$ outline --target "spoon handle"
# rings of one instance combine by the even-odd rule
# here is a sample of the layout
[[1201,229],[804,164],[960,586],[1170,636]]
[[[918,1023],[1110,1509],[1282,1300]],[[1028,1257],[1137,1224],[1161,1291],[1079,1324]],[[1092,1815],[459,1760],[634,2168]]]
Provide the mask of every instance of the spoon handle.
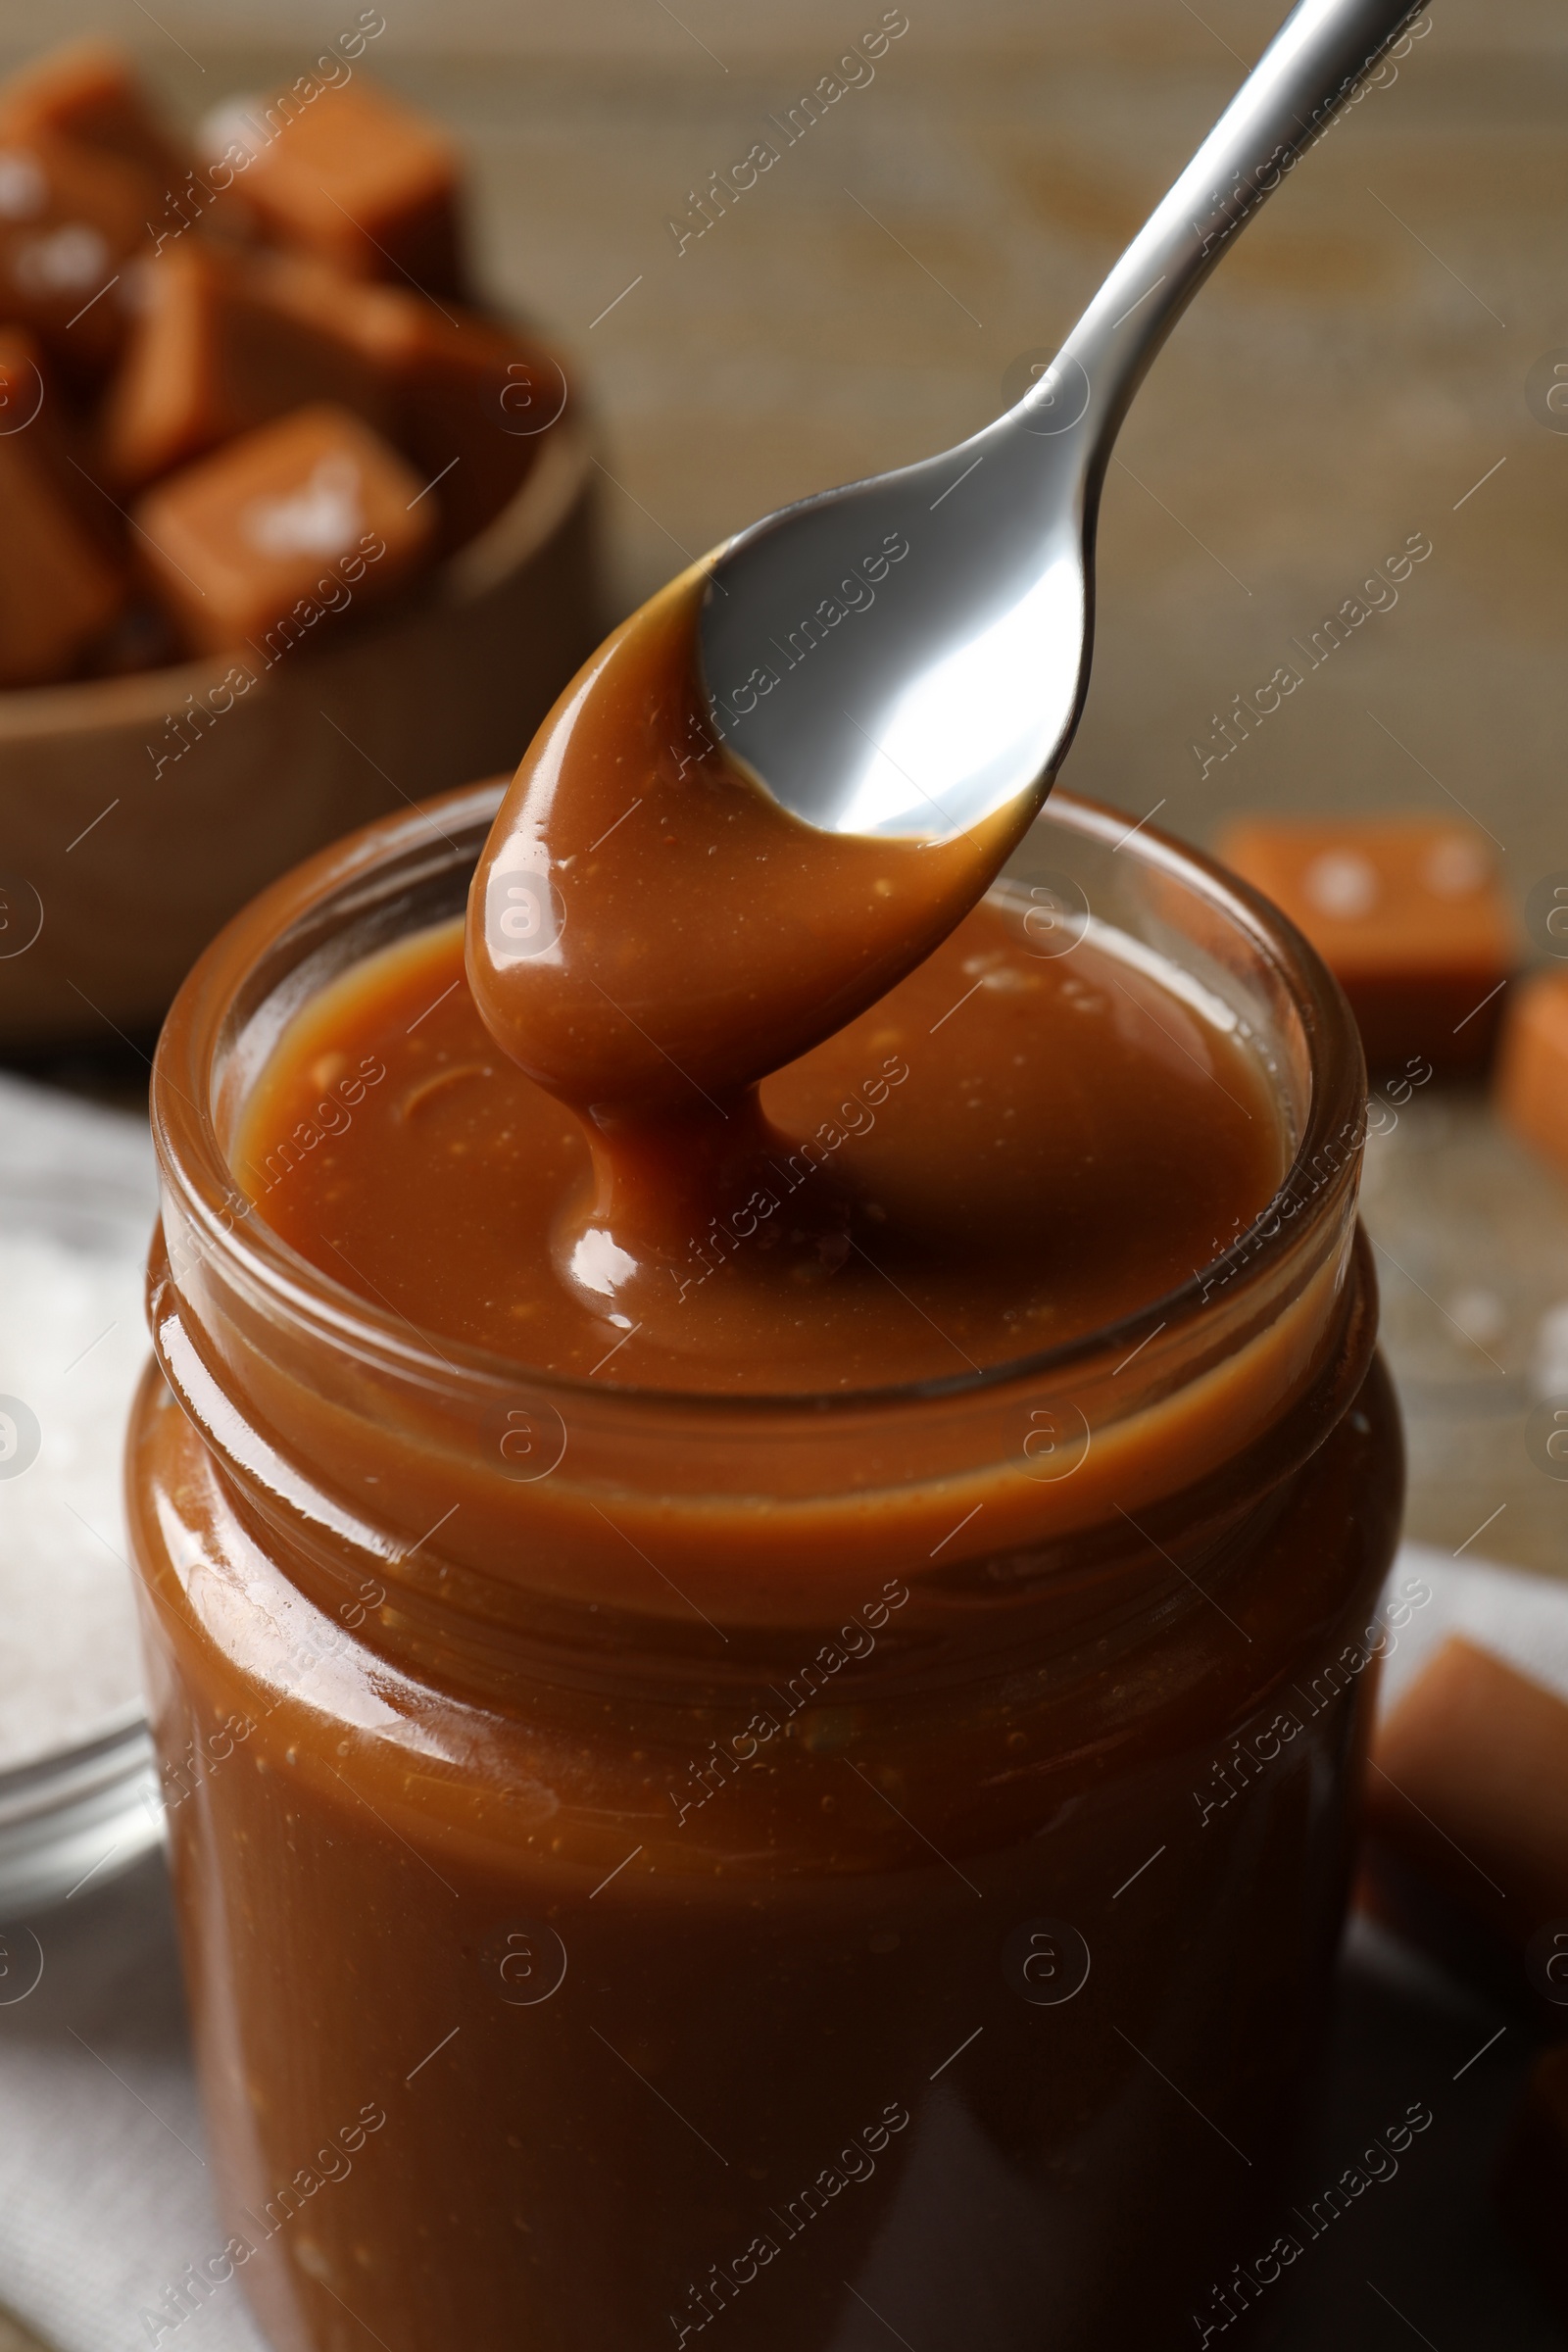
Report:
[[1321,135],[1424,5],[1426,0],[1300,0],[1183,172],[1122,256],[1068,337],[1052,368],[1012,413],[1018,419],[1035,408],[1083,412],[1094,462],[1102,466],[1134,392],[1174,324],[1234,235]]

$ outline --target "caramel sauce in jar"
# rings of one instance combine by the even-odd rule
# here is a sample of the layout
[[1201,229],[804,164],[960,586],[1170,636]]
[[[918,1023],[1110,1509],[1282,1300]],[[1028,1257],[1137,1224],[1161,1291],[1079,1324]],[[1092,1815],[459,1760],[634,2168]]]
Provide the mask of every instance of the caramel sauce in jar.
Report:
[[1354,1211],[1365,1078],[1345,1003],[1299,938],[1199,856],[1058,793],[1005,881],[949,933],[761,1038],[715,995],[711,1060],[676,1055],[747,1131],[734,1149],[607,1018],[603,1074],[577,1093],[564,1001],[504,1052],[466,980],[460,922],[498,795],[480,787],[357,835],[260,898],[207,953],[170,1016],[153,1090],[165,1206],[149,1296],[157,1355],[130,1437],[131,1514],[161,1750],[198,1759],[169,1821],[225,2250],[277,2352],[338,2352],[369,2331],[392,2352],[599,2352],[639,2343],[854,2352],[893,2331],[923,2351],[1143,2348],[1213,2320],[1222,2281],[1279,2230],[1279,2169],[1317,2050],[1348,1882],[1377,1646],[1367,1633],[1397,1532],[1400,1444]]

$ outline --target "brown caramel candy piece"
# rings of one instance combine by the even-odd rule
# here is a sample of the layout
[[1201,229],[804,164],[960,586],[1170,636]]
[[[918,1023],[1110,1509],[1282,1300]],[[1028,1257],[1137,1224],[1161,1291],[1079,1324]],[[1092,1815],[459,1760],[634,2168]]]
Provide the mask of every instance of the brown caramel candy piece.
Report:
[[1421,1056],[1448,1075],[1481,1067],[1490,1052],[1501,1014],[1500,988],[1517,961],[1514,927],[1485,835],[1462,823],[1415,815],[1372,820],[1243,820],[1228,826],[1216,852],[1236,872],[1274,901],[1309,939],[1345,988],[1360,1026],[1369,1065],[1374,1073]]
[[0,565],[0,687],[44,683],[70,674],[86,648],[108,628],[125,600],[122,574],[81,519],[70,488],[34,342],[21,331],[0,330],[0,511],[5,522],[5,561]]
[[1446,1641],[1377,1731],[1367,1788],[1368,1886],[1372,1908],[1399,1930],[1462,1964],[1487,1947],[1522,1953],[1544,1922],[1568,1918],[1568,1703],[1483,1648],[1455,1636]]
[[105,151],[138,168],[159,183],[160,194],[178,185],[189,162],[151,110],[130,59],[112,43],[85,38],[65,45],[28,64],[0,85],[0,145],[23,144],[41,137],[62,137]]
[[1497,2181],[1498,2207],[1505,2230],[1531,2265],[1562,2324],[1568,2328],[1568,2043],[1560,2043],[1536,2058],[1523,2103],[1504,2150]]
[[396,305],[398,324],[371,338],[365,348],[378,350],[394,397],[398,438],[425,478],[438,483],[444,548],[458,547],[493,521],[516,492],[535,460],[543,433],[564,411],[568,392],[559,364],[536,349],[479,319],[449,320],[417,299],[375,288],[377,310]]
[[454,317],[404,288],[345,283],[337,273],[318,265],[298,261],[278,266],[280,276],[287,272],[291,300],[329,333],[341,334],[371,368],[388,404],[391,433],[439,501],[441,553],[462,544],[494,519],[516,491],[533,462],[543,433],[564,410],[567,389],[560,365],[518,337],[469,314]]
[[320,89],[308,99],[286,90],[265,104],[234,142],[250,159],[235,182],[264,235],[319,258],[360,278],[406,278],[432,294],[462,293],[458,161],[452,145],[431,122],[357,77],[351,82]]
[[357,416],[321,403],[246,435],[144,493],[133,514],[154,581],[195,649],[218,652],[249,642],[268,665],[323,619],[354,605],[386,599],[419,564],[433,537],[434,517],[420,484],[400,456]]
[[118,156],[50,134],[12,144],[0,133],[0,315],[38,332],[58,360],[78,375],[94,372],[112,358],[125,333],[127,266],[146,242],[145,218],[149,184],[146,174]]
[[383,421],[386,400],[380,372],[332,322],[329,302],[304,307],[294,297],[289,270],[269,258],[224,253],[189,236],[159,254],[143,271],[142,308],[121,371],[110,393],[103,425],[103,461],[116,481],[133,488],[312,400],[328,400],[354,409],[374,424]]
[[1547,972],[1531,977],[1513,993],[1503,1030],[1495,1091],[1496,1105],[1502,1117],[1527,1144],[1553,1163],[1568,1178],[1568,971]]

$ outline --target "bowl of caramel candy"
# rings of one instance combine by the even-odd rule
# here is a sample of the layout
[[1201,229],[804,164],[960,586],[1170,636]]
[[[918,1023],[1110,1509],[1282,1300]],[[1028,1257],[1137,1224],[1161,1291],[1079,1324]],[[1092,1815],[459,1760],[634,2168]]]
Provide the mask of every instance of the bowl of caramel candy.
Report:
[[193,957],[233,910],[303,857],[376,813],[515,762],[557,692],[603,633],[591,512],[589,437],[560,360],[530,332],[479,305],[466,282],[460,158],[440,127],[376,88],[353,56],[367,34],[343,36],[342,74],[219,108],[187,141],[158,118],[124,56],[96,41],[50,53],[0,85],[0,1051],[16,1055],[153,1029]]

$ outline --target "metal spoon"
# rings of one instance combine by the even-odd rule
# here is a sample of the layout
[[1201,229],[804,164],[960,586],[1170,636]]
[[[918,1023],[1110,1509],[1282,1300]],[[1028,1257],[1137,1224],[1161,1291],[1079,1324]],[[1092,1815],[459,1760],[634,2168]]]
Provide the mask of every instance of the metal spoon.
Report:
[[1301,0],[1194,158],[1121,258],[1047,370],[1011,411],[948,454],[793,505],[735,536],[714,557],[700,624],[702,664],[715,729],[781,805],[821,830],[867,835],[949,837],[1016,802],[1021,822],[1043,803],[1069,745],[1085,699],[1092,647],[1094,546],[1100,493],[1115,435],[1144,374],[1179,317],[1233,236],[1314,141],[1422,6],[1418,0]]

